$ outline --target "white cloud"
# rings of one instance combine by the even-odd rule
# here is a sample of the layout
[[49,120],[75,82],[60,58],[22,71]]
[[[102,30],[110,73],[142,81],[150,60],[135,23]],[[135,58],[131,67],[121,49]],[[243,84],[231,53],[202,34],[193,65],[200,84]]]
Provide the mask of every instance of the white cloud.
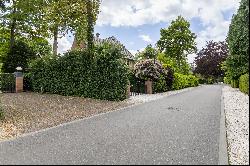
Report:
[[104,0],[101,5],[101,12],[98,19],[97,24],[98,26],[106,25],[110,25],[115,27],[124,26],[130,26],[135,27],[146,24],[152,24],[162,22],[168,22],[175,18],[179,15],[183,15],[188,19],[195,17],[199,17],[205,25],[211,24],[215,24],[219,22],[223,19],[222,11],[225,11],[238,8],[239,2],[241,0],[204,0],[200,1],[194,0],[175,0],[171,1],[167,0],[124,0],[120,1],[114,0]]
[[145,48],[140,48],[142,49],[136,50],[129,50],[130,53],[135,56],[136,53],[138,53],[138,51],[140,52],[144,51]]
[[[212,40],[217,41],[221,40],[225,40],[228,30],[230,21],[224,19],[223,13],[231,10],[235,12],[239,5],[240,0],[174,0],[172,1],[166,0],[103,0],[101,6],[101,11],[98,17],[97,26],[102,27],[100,26],[109,25],[115,27],[138,27],[138,33],[143,33],[138,26],[149,24],[154,24],[162,22],[169,23],[179,15],[183,16],[189,21],[193,18],[199,18],[201,21],[204,28],[197,33],[197,39],[196,41],[199,49],[206,45],[206,41]],[[70,41],[66,38],[59,39],[59,50],[58,52],[62,53],[67,51],[71,46],[72,41]],[[152,42],[152,39],[147,35],[141,35],[140,38],[147,42]],[[191,55],[188,57],[192,57],[195,55]],[[193,58],[189,58],[191,62]],[[132,45],[133,40],[129,45]]]
[[[226,35],[228,31],[229,22],[224,19],[223,12],[231,10],[235,12],[239,5],[240,0],[203,0],[199,1],[195,0],[176,0],[172,1],[166,0],[124,0],[120,1],[114,0],[104,0],[101,5],[101,12],[98,19],[97,24],[98,26],[109,25],[115,27],[126,26],[133,27],[137,27],[141,25],[149,24],[153,24],[163,22],[169,23],[179,15],[183,16],[189,21],[193,18],[199,18],[205,28],[197,34],[197,43],[199,49],[204,46],[206,41],[211,40],[225,40]],[[150,38],[141,36],[144,39],[151,42]]]
[[139,51],[133,50],[129,50],[130,53],[135,56],[135,54]]
[[[61,53],[62,54],[66,52],[71,49],[72,43],[69,39],[65,36],[66,37],[58,38],[58,53]],[[53,40],[51,39],[49,39],[49,43],[53,46]]]
[[152,42],[152,38],[151,40],[150,36],[146,35],[140,35],[139,37],[144,41],[149,43]]

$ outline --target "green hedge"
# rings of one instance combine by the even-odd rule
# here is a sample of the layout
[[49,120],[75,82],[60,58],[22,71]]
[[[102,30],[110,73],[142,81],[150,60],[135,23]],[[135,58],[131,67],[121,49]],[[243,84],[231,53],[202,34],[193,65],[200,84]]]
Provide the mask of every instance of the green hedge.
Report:
[[94,49],[94,56],[92,59],[89,55],[87,51],[77,51],[69,52],[59,58],[49,58],[51,57],[35,60],[31,65],[32,71],[29,73],[32,87],[32,90],[38,92],[45,92],[70,96],[79,96],[107,100],[123,100],[127,97],[128,77],[128,68],[122,60],[123,55],[121,53],[120,49],[106,43],[99,46]]
[[15,78],[14,74],[10,73],[0,73],[0,91],[5,92],[15,92]]
[[153,87],[153,92],[155,93],[159,93],[168,91],[169,90],[167,85],[166,78],[162,75],[160,75],[159,79],[157,81],[153,81],[153,85],[152,89]]
[[154,81],[153,82],[153,92],[156,93],[166,92],[167,91],[172,90],[174,78],[174,72],[170,67],[166,67],[164,68],[167,72],[167,74],[161,74],[158,80]]
[[249,96],[249,74],[244,74],[246,75],[242,75],[240,78],[239,83],[239,87],[242,92],[248,94]]
[[177,73],[174,74],[174,78],[173,89],[176,90],[177,90],[189,87],[194,87],[199,85],[199,81],[198,78],[192,75],[185,75]]

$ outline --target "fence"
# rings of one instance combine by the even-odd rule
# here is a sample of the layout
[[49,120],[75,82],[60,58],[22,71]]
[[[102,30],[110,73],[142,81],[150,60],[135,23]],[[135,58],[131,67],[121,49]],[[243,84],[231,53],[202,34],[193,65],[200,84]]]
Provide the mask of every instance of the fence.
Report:
[[0,76],[0,91],[4,93],[12,93],[16,92],[16,79],[14,74],[10,73],[1,73]]
[[137,79],[132,79],[134,80],[130,82],[130,96],[132,96],[144,94],[146,93],[145,85],[145,81],[144,81]]

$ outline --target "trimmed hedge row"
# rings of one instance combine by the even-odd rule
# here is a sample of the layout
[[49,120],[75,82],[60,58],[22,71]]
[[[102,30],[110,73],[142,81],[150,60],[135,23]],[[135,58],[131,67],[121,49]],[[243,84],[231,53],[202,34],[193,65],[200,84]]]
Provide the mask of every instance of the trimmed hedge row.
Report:
[[189,87],[194,87],[199,85],[199,81],[198,78],[192,75],[185,75],[177,73],[174,74],[174,78],[173,89],[176,90],[177,90]]
[[240,78],[239,83],[239,87],[240,91],[249,95],[249,74],[244,74],[246,75],[242,75]]
[[47,58],[39,59],[35,61],[31,64],[32,71],[29,73],[32,86],[32,90],[38,92],[45,92],[69,96],[80,96],[89,98],[93,98],[105,100],[123,100],[127,97],[128,77],[128,68],[122,60],[123,55],[121,53],[120,49],[109,44],[105,42],[105,44],[99,46],[94,49],[94,58],[91,58],[87,51],[74,51],[66,53],[65,55],[59,58]]

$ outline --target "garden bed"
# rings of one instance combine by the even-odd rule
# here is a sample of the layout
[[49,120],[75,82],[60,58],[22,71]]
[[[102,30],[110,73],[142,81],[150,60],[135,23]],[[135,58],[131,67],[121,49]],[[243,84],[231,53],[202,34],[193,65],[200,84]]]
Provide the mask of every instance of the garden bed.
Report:
[[6,93],[4,94],[0,94],[3,110],[4,108],[4,119],[0,121],[0,141],[21,135],[25,133],[32,132],[51,127],[64,123],[90,116],[111,111],[131,105],[125,101],[118,102],[98,100],[85,98],[75,97],[71,97],[56,95],[49,94],[29,93]]

